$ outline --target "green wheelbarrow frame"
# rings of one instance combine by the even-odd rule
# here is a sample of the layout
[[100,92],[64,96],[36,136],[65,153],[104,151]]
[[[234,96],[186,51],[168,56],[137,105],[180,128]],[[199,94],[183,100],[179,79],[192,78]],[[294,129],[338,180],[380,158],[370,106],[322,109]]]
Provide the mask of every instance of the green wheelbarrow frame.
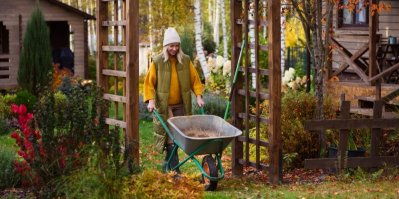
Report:
[[[223,168],[221,158],[223,149],[220,153],[215,153],[216,158],[218,167],[218,172],[220,172],[220,176],[216,177],[213,177],[207,174],[200,163],[195,157],[199,152],[210,144],[213,143],[220,143],[222,149],[223,147],[223,140],[219,138],[210,139],[205,142],[201,145],[195,150],[186,157],[183,161],[179,162],[179,164],[172,168],[170,168],[170,163],[175,153],[177,153],[177,149],[179,148],[183,148],[176,140],[174,136],[172,134],[170,130],[159,114],[156,110],[153,110],[153,112],[165,130],[168,135],[172,140],[174,144],[174,147],[170,156],[166,164],[166,168],[171,170],[173,171],[175,170],[191,159],[195,164],[197,168],[201,171],[202,175],[212,181],[218,181],[224,178],[225,173]],[[202,106],[200,110],[202,115],[204,115],[204,108],[203,110]]]

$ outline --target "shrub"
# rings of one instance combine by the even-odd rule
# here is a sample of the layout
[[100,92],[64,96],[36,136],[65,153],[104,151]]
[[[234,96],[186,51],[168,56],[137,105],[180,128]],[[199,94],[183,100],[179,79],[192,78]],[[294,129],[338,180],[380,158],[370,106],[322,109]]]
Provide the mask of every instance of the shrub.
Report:
[[13,95],[7,94],[5,95],[0,95],[0,120],[2,119],[6,119],[10,117],[11,111],[10,106],[13,102],[14,103],[16,95],[12,94]]
[[[205,93],[203,96],[204,102],[205,100],[205,104],[204,108],[205,114],[214,115],[216,115],[223,118],[226,106],[226,100],[218,95],[211,93]],[[195,97],[192,97],[192,100],[193,114],[200,114],[199,108],[197,104],[196,99]]]
[[14,102],[17,105],[22,105],[22,104],[26,106],[28,112],[33,112],[36,101],[37,103],[37,98],[30,92],[27,90],[21,90],[16,93],[16,96]]
[[42,87],[48,85],[50,78],[49,73],[51,73],[52,67],[52,54],[51,50],[50,41],[49,30],[42,13],[40,9],[36,7],[33,12],[27,24],[26,31],[24,37],[23,45],[21,53],[19,62],[18,75],[17,77],[19,85],[24,89],[25,89],[37,96],[40,91]]
[[16,154],[14,150],[5,146],[0,145],[0,173],[0,189],[8,188],[16,186],[20,181],[21,176],[15,174],[14,162],[16,159]]
[[[13,133],[13,137],[17,140],[20,150],[18,154],[22,157],[24,161],[18,163],[19,169],[28,176],[29,183],[34,185],[41,191],[40,194],[44,194],[49,197],[53,197],[55,193],[53,184],[54,180],[84,166],[93,154],[99,156],[98,161],[98,168],[104,167],[111,162],[117,171],[121,166],[121,145],[118,127],[108,131],[106,127],[104,115],[107,108],[105,100],[103,99],[99,88],[94,85],[89,85],[83,86],[80,82],[63,87],[65,92],[61,91],[55,92],[50,89],[45,91],[37,106],[37,112],[33,115],[26,112],[21,104],[18,108],[13,108],[14,112],[18,113],[20,130]],[[90,148],[95,146],[95,150]]]
[[[318,135],[305,130],[303,121],[315,118],[316,102],[315,96],[304,92],[290,90],[282,96],[281,118],[282,144],[283,153],[288,155],[283,159],[287,161],[285,165],[300,166],[304,159],[318,157],[320,151],[318,151],[319,143]],[[331,98],[326,97],[324,103],[324,114],[326,119],[331,119],[335,117],[338,106]],[[267,117],[269,113],[269,104],[267,100],[261,104],[261,114]],[[261,139],[267,141],[267,133],[261,134]],[[255,137],[255,128],[249,132],[251,137]],[[268,130],[266,125],[261,126],[263,132],[267,132]],[[251,154],[255,154],[255,148],[251,149]],[[266,155],[262,161],[267,161],[267,157]],[[255,109],[253,108],[250,110],[255,114]]]

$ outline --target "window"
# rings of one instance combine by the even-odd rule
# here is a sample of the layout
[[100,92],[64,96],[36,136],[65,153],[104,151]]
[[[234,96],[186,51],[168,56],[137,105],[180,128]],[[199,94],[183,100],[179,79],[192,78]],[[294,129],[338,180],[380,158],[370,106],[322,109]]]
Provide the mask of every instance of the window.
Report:
[[0,22],[0,54],[8,54],[9,52],[9,32],[3,24],[4,23]]
[[368,19],[369,15],[368,8],[363,1],[359,1],[356,5],[348,5],[349,0],[342,0],[341,2],[343,6],[339,9],[339,14],[340,18],[339,19],[340,27],[361,27],[368,26]]

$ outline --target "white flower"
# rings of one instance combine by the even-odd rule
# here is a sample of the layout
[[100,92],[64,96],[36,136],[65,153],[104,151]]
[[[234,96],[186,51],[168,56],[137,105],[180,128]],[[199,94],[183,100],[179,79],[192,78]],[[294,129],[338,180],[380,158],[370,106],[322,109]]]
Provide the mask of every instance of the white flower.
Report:
[[211,57],[209,57],[208,60],[207,64],[208,70],[209,70],[215,73],[216,71],[217,73],[216,60]]
[[223,65],[225,61],[223,57],[219,55],[216,57],[216,65],[218,68],[223,66]]
[[231,61],[229,60],[227,61],[223,64],[223,74],[224,76],[232,74],[231,73]]

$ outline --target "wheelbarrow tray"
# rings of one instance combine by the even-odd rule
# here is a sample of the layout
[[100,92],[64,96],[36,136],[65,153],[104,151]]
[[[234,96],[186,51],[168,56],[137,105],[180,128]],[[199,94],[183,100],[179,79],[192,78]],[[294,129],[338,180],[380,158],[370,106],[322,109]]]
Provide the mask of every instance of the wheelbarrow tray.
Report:
[[[186,154],[191,154],[201,147],[202,145],[206,144],[206,146],[194,155],[208,154],[212,154],[221,153],[234,138],[241,135],[242,131],[238,129],[221,118],[217,116],[213,115],[193,115],[191,116],[179,116],[168,119],[168,123],[172,134],[175,140],[175,141]],[[208,131],[218,132],[218,135],[214,137],[195,137],[187,136],[184,132],[189,129],[205,129]]]

